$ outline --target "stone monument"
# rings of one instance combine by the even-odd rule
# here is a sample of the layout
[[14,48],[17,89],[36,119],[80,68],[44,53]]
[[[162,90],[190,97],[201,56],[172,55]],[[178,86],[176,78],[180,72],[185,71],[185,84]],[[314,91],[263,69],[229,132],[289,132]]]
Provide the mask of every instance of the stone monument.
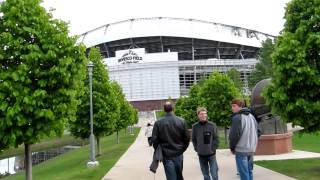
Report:
[[265,101],[261,94],[264,88],[270,83],[271,79],[264,79],[256,84],[252,91],[251,100],[251,108],[258,122],[258,126],[261,131],[262,135],[260,137],[258,142],[258,146],[256,152],[257,155],[267,155],[287,153],[292,151],[292,133],[287,131],[287,127],[286,123],[282,122],[279,116],[273,115],[270,107],[266,105]]

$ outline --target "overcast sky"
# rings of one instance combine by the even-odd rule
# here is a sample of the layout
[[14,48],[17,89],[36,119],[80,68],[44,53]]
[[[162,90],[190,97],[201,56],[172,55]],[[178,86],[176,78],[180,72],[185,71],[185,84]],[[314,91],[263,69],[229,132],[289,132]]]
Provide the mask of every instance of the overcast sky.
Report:
[[237,26],[260,31],[274,35],[278,35],[283,28],[284,20],[284,16],[286,4],[290,0],[107,0],[43,0],[43,6],[48,9],[51,7],[55,9],[52,13],[54,17],[70,23],[70,35],[80,34],[100,26],[110,23],[133,18],[154,17],[166,17],[189,18],[203,20]]

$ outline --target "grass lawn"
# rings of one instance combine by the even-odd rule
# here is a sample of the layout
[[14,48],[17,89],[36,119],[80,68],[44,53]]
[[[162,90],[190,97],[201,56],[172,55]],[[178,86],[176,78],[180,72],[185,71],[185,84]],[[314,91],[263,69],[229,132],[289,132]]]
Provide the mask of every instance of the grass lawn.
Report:
[[293,142],[293,149],[298,150],[308,151],[320,153],[320,131],[319,134],[314,134],[300,133],[296,133],[294,134],[292,144]]
[[[315,158],[311,159],[305,159],[287,160],[265,161],[256,161],[255,164],[259,165],[266,168],[270,169],[294,178],[301,180],[316,180],[320,179],[320,158]],[[295,133],[293,137],[293,149],[297,150],[310,151],[320,153],[320,134],[301,134]]]
[[317,158],[313,159],[305,159],[287,160],[267,161],[260,161],[254,163],[256,164],[264,167],[286,175],[300,180],[319,180],[320,178],[320,158]]
[[[134,135],[125,135],[123,130],[119,133],[120,137],[120,143],[116,145],[116,132],[112,135],[105,137],[101,139],[101,147],[102,155],[96,158],[100,165],[98,167],[90,169],[86,167],[86,165],[89,159],[89,147],[88,145],[76,150],[67,153],[42,163],[33,167],[33,179],[59,180],[64,179],[89,180],[100,180],[113,166],[122,155],[135,140],[140,129],[134,129]],[[7,180],[19,180],[25,179],[24,170],[16,175],[5,178]]]
[[219,145],[218,149],[229,149],[229,145],[227,143],[226,145],[224,130],[219,130]]
[[[31,146],[33,152],[36,152],[51,149],[64,146],[67,145],[81,145],[87,143],[82,140],[74,138],[74,137],[69,134],[67,134],[60,137],[56,137],[46,138],[44,139],[39,143],[32,145]],[[0,153],[0,159],[2,159],[14,156],[23,155],[24,155],[24,145],[22,145],[17,148],[14,148],[6,150]]]

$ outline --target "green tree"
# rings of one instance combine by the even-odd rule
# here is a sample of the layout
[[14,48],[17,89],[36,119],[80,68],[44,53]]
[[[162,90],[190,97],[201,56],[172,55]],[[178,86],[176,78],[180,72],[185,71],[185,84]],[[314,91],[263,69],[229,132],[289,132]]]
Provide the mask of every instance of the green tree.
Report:
[[74,119],[76,113],[78,102],[76,98],[77,90],[82,89],[86,60],[84,47],[76,45],[76,38],[68,36],[67,24],[59,20],[54,20],[40,5],[40,0],[6,0],[0,4],[0,50],[0,131],[0,149],[4,149],[22,144],[25,146],[25,155],[27,160],[26,167],[26,179],[32,179],[32,175],[31,154],[30,145],[36,143],[43,137],[53,135],[61,135],[66,121]]
[[130,108],[131,120],[130,118],[131,122],[130,120],[130,125],[133,126],[133,125],[138,123],[139,119],[138,112],[138,110],[134,108],[132,104],[128,102],[128,105]]
[[[93,132],[97,141],[97,148],[98,152],[97,155],[101,155],[100,138],[103,136],[110,134],[114,131],[114,124],[118,118],[120,112],[114,95],[112,89],[111,85],[109,81],[108,73],[105,67],[102,62],[102,58],[99,49],[95,48],[91,48],[88,58],[92,61],[94,65],[93,69],[92,82],[92,90],[93,112]],[[90,137],[90,123],[89,98],[88,73],[84,73],[87,75],[85,81],[84,81],[87,86],[85,86],[85,92],[81,98],[81,103],[78,110],[76,119],[70,122],[70,131],[75,137],[79,137],[83,139]]]
[[239,90],[240,91],[242,91],[244,86],[244,82],[242,81],[240,77],[240,73],[237,69],[233,68],[231,68],[228,72],[227,70],[227,74],[229,78],[233,81],[235,85]]
[[198,94],[200,100],[200,104],[206,107],[208,111],[208,116],[210,120],[214,122],[219,126],[226,127],[230,125],[230,119],[231,109],[230,102],[236,97],[242,97],[240,91],[236,87],[231,79],[227,75],[217,72],[213,72],[202,84]]
[[129,104],[131,107],[133,113],[133,117],[132,122],[133,124],[137,124],[139,120],[139,117],[138,110],[134,108],[132,104],[129,103]]
[[132,113],[130,104],[126,101],[125,96],[122,91],[122,89],[120,85],[116,82],[114,81],[111,83],[113,91],[115,95],[118,105],[120,109],[120,113],[115,123],[115,130],[117,133],[117,145],[119,142],[119,131],[122,129],[126,128],[132,121],[133,116]]
[[138,111],[128,102],[127,101],[128,110],[128,114],[130,114],[129,124],[128,124],[130,129],[128,130],[130,130],[130,134],[132,135],[134,131],[133,130],[133,125],[137,123],[138,123]]
[[248,84],[250,88],[252,88],[260,81],[264,79],[271,78],[273,73],[272,62],[271,54],[274,52],[275,44],[272,39],[269,39],[269,38],[262,42],[262,47],[259,51],[259,59],[258,57],[259,62],[256,65],[254,70],[253,70],[248,78]]
[[198,94],[200,89],[200,85],[201,83],[194,85],[191,88],[187,97],[180,97],[177,101],[175,105],[175,111],[176,115],[181,117],[185,120],[188,127],[189,128],[191,128],[194,123],[198,121],[197,115],[196,112],[197,107],[200,105],[200,102]]
[[218,72],[213,72],[208,79],[204,81],[199,92],[200,102],[203,106],[207,108],[208,112],[208,118],[219,126],[225,127],[225,132],[224,130],[226,142],[227,145],[227,127],[230,126],[231,120],[230,121],[231,109],[230,102],[236,97],[242,97],[240,90],[236,87],[234,83],[226,74],[222,74]]
[[295,125],[300,125],[304,127],[306,131],[317,131],[320,127],[320,90],[319,92],[320,86],[320,27],[320,0],[314,0],[307,1],[299,0],[292,0],[287,6],[285,16],[286,21],[284,29],[277,40],[274,53],[272,57],[272,61],[274,68],[274,75],[271,84],[263,94],[266,99],[268,104],[271,105],[273,112],[281,116],[282,120],[293,123]]

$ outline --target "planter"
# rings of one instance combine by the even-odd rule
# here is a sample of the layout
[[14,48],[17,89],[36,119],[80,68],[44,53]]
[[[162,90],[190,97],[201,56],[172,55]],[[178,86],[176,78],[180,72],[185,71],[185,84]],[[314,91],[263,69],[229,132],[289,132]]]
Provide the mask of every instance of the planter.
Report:
[[290,131],[289,133],[279,134],[275,134],[261,135],[259,139],[258,144],[255,155],[271,155],[287,153],[292,151],[292,134]]

